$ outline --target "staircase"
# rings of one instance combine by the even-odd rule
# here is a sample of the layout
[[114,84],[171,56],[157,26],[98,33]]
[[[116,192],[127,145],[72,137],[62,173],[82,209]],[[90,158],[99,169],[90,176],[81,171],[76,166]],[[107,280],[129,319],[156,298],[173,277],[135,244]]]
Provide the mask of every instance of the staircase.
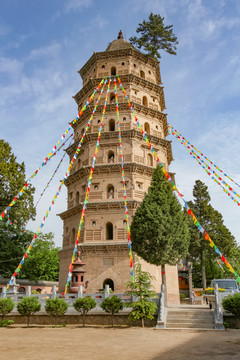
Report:
[[214,329],[214,315],[213,311],[206,307],[202,306],[196,306],[181,306],[173,308],[168,308],[167,311],[166,329],[199,329],[204,330]]

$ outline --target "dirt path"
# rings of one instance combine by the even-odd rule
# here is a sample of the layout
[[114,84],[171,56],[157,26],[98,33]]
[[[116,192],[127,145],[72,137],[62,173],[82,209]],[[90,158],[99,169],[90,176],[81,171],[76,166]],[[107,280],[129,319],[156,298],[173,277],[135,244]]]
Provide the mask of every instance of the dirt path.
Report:
[[157,330],[150,328],[143,329],[141,328],[85,328],[85,329],[73,327],[61,328],[14,328],[0,328],[0,360],[69,360],[85,359],[94,360],[158,360],[202,360],[216,360],[240,360],[240,330],[214,331],[200,332],[184,331]]

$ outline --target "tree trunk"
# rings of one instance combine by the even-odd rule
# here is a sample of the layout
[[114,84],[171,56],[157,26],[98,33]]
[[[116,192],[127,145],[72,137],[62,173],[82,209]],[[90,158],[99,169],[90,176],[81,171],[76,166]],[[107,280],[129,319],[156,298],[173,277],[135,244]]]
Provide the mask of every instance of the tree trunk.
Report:
[[202,276],[202,280],[203,290],[205,290],[206,286],[206,278],[205,265],[204,252],[202,249],[201,254],[201,264]]
[[144,328],[144,318],[141,319],[142,323],[142,327]]
[[85,314],[83,314],[83,327],[85,327]]
[[30,316],[27,316],[27,327],[29,327],[30,323]]
[[114,315],[112,313],[112,328],[114,325],[114,318],[113,317]]

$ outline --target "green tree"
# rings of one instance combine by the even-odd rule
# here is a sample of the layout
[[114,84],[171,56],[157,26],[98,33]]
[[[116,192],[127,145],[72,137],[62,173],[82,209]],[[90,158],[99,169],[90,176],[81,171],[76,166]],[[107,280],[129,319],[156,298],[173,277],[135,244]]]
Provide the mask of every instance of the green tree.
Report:
[[[6,208],[22,188],[26,182],[25,173],[25,166],[24,162],[20,163],[17,162],[16,157],[12,152],[11,146],[6,142],[0,138],[0,214]],[[13,206],[9,212],[10,220],[16,225],[19,230],[29,219],[34,219],[36,212],[33,203],[33,195],[35,190],[30,183],[22,196],[18,199],[17,203]],[[6,215],[3,220],[6,221]]]
[[157,309],[157,306],[155,302],[150,300],[156,296],[155,291],[151,290],[151,282],[153,278],[150,273],[142,271],[141,266],[138,262],[134,268],[135,281],[130,281],[126,284],[128,289],[127,294],[131,295],[131,297],[136,297],[137,301],[132,302],[131,305],[132,310],[130,314],[129,313],[129,318],[134,321],[141,319],[142,327],[144,327],[144,319],[153,319]]
[[[45,234],[41,233],[35,243],[19,274],[19,278],[32,280],[35,281],[41,280],[52,281],[58,281],[59,271],[59,258],[58,256],[59,248],[56,248],[53,239],[53,234],[49,233]],[[0,275],[7,278],[11,276],[21,260],[26,250],[34,235],[33,231],[26,231],[20,235],[16,229],[10,230],[5,225],[0,222]]]
[[123,310],[124,305],[120,299],[115,295],[105,299],[100,305],[102,309],[106,312],[111,314],[112,322],[112,328],[114,325],[114,314],[118,313],[119,311]]
[[[59,277],[59,258],[58,254],[60,249],[55,247],[55,244],[53,240],[54,235],[51,232],[46,234],[40,234],[33,247],[21,270],[20,277],[35,281],[41,280],[50,281],[58,281]],[[31,239],[35,233],[31,233]]]
[[77,299],[73,305],[76,311],[80,312],[83,317],[83,327],[85,327],[85,317],[88,312],[92,309],[96,307],[96,301],[89,296],[85,296],[87,297]]
[[238,324],[238,328],[240,328],[240,293],[236,293],[236,294],[228,296],[227,298],[223,299],[222,304],[224,309],[230,312],[236,316],[237,318]]
[[[189,201],[188,204],[199,222],[209,235],[221,252],[226,256],[232,256],[237,249],[237,244],[234,237],[223,223],[223,218],[221,214],[211,206],[210,201],[211,199],[208,191],[208,187],[198,179],[195,183],[193,190],[193,201]],[[189,257],[193,264],[193,278],[194,286],[201,286],[205,289],[208,283],[210,283],[213,278],[220,278],[224,276],[217,262],[219,255],[209,246],[209,242],[205,240],[204,234],[200,232],[194,224],[190,215],[188,218],[188,223],[190,235]]]
[[0,314],[2,318],[2,322],[4,318],[4,314],[5,315],[9,313],[13,310],[14,306],[14,303],[12,299],[11,298],[8,298],[4,299],[0,299]]
[[186,216],[182,210],[181,206],[172,190],[172,186],[167,180],[160,167],[161,166],[157,166],[153,173],[151,185],[148,190],[148,193],[134,215],[131,226],[131,231],[132,245],[133,249],[138,255],[149,263],[156,265],[162,265],[164,270],[165,264],[176,264],[179,259],[187,255],[189,242],[189,234]]
[[59,316],[63,316],[66,312],[69,306],[64,299],[59,299],[58,297],[54,299],[46,299],[46,303],[45,308],[46,313],[50,315],[51,317],[55,318],[55,324],[57,323],[57,319]]
[[132,44],[136,46],[140,49],[143,47],[144,51],[151,57],[157,59],[161,58],[159,51],[163,50],[170,54],[176,55],[176,46],[178,43],[177,38],[173,32],[173,25],[164,26],[164,17],[159,16],[161,15],[151,13],[149,16],[149,21],[143,20],[143,24],[141,22],[136,30],[136,32],[142,35],[138,38],[135,36],[129,39]]
[[18,303],[17,308],[17,309],[20,314],[20,315],[28,317],[27,318],[27,327],[29,327],[30,321],[30,317],[41,309],[41,305],[39,302],[37,297],[25,297]]

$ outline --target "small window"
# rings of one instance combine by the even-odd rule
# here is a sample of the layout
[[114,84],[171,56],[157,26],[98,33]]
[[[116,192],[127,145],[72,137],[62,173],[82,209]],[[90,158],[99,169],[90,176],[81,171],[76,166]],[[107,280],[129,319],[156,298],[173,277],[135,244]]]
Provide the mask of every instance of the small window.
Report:
[[140,77],[144,79],[145,79],[145,75],[144,71],[141,70],[140,73]]
[[94,188],[94,190],[98,190],[98,185],[95,185]]
[[139,182],[136,183],[138,189],[142,189],[143,184]]
[[150,166],[153,166],[153,158],[151,154],[148,154],[147,158],[148,162],[149,167]]
[[18,291],[20,293],[25,293],[25,287],[20,287]]
[[70,201],[73,197],[73,193],[72,191],[69,195],[69,196]]
[[156,125],[156,129],[158,130],[158,125]]
[[132,65],[135,67],[133,68],[136,68],[136,64]]
[[96,69],[94,67],[94,73]]
[[122,66],[126,65],[124,64],[126,63],[122,62]]
[[123,220],[123,224],[127,224],[127,221],[125,220]]
[[40,295],[42,291],[42,289],[38,288],[37,288],[36,290]]
[[102,69],[105,69],[105,65],[102,65]]
[[96,227],[94,226],[96,226],[96,221],[92,221],[92,226]]
[[81,197],[79,195],[79,191],[76,192],[75,201],[75,202],[76,207],[79,203],[79,199]]
[[135,91],[135,95],[137,95],[137,91]]
[[151,71],[150,70],[148,71],[149,75],[151,75]]
[[85,281],[84,280],[84,276],[81,276],[81,282]]
[[126,117],[123,117],[123,121],[126,121]]
[[74,281],[77,282],[78,282],[78,276],[74,276]]

